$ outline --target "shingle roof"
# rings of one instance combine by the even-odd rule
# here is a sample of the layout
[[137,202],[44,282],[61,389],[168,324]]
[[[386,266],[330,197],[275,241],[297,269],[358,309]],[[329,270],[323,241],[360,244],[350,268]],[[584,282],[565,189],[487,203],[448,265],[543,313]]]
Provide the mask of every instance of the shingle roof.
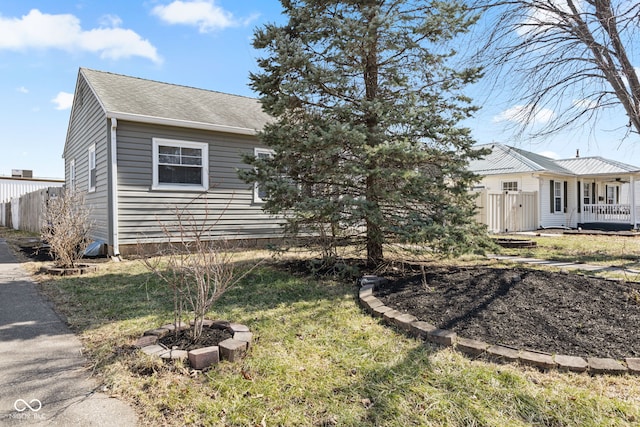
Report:
[[257,99],[196,88],[165,83],[89,69],[81,67],[80,72],[92,89],[109,116],[125,115],[148,120],[155,119],[183,122],[184,126],[212,125],[253,131],[262,129],[266,123],[270,121],[270,116],[265,113]]
[[471,161],[469,167],[470,170],[480,175],[487,175],[534,172],[550,172],[565,175],[573,175],[571,171],[557,164],[555,160],[547,157],[524,150],[497,143],[476,146],[476,148],[488,148],[492,152],[481,159]]

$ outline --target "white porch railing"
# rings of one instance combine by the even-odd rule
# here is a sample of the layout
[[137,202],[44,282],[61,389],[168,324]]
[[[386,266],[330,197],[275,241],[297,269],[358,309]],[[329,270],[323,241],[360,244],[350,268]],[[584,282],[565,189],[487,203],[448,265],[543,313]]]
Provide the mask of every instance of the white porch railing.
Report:
[[585,223],[593,222],[610,223],[624,223],[631,224],[631,206],[628,204],[597,204],[595,205],[583,205],[582,216],[582,222]]

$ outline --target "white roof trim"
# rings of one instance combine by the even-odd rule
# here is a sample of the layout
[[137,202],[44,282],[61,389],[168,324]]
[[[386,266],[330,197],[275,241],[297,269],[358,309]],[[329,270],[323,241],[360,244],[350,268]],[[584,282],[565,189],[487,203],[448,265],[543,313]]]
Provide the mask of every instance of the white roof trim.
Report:
[[107,112],[107,118],[113,118],[120,120],[146,123],[171,126],[192,128],[196,129],[216,131],[244,135],[257,135],[257,130],[253,129],[229,126],[207,123],[197,122],[185,120],[173,119],[149,116],[128,113],[114,112]]

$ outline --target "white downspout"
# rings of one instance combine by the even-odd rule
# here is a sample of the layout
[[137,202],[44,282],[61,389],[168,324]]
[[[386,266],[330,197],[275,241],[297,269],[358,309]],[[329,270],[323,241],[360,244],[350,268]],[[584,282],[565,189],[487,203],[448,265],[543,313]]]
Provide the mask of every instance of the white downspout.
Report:
[[636,207],[635,180],[634,175],[630,175],[630,181],[629,185],[630,187],[629,192],[630,196],[631,214],[631,223],[634,230],[637,229]]
[[112,117],[111,120],[111,193],[112,204],[111,202],[112,230],[113,252],[114,257],[120,257],[119,246],[118,229],[119,225],[118,208],[118,196],[117,179],[118,175],[117,170],[117,119]]

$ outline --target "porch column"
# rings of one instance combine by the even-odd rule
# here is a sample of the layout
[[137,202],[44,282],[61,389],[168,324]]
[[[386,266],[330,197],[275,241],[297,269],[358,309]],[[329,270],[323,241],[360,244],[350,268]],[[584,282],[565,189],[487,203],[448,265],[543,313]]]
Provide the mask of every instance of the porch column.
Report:
[[635,183],[635,179],[634,175],[631,175],[630,178],[629,182],[630,186],[630,195],[631,217],[631,223],[634,229],[636,229],[637,222],[636,213],[636,200]]

